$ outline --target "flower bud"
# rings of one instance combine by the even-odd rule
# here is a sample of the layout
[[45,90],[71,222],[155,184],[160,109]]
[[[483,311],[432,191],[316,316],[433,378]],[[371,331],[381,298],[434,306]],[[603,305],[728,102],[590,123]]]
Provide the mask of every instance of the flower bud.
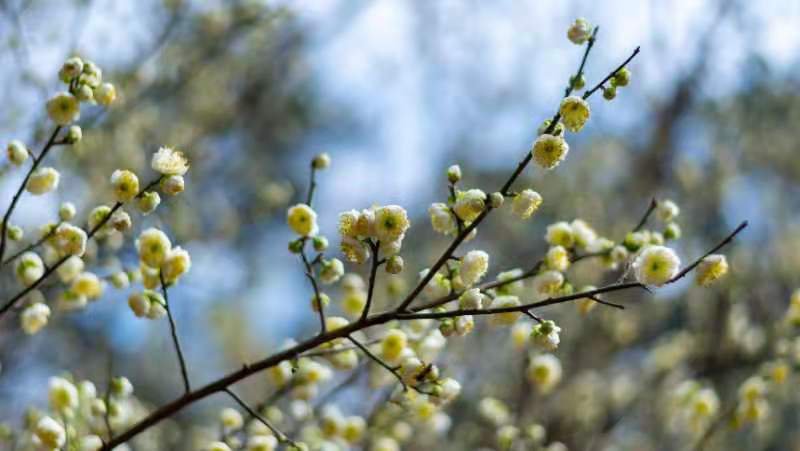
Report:
[[329,167],[331,162],[330,156],[326,153],[321,153],[317,155],[312,159],[312,167],[317,170],[321,170],[325,169]]
[[7,155],[10,162],[18,166],[22,164],[28,159],[29,153],[26,147],[21,141],[17,140],[12,140],[7,147]]
[[456,184],[461,180],[462,176],[461,169],[459,165],[453,165],[448,168],[447,172],[447,176],[448,180],[451,184]]
[[404,267],[404,261],[402,257],[398,255],[394,255],[388,259],[386,263],[386,272],[390,274],[398,274],[402,272]]
[[176,195],[184,191],[185,184],[183,176],[179,175],[169,175],[161,180],[161,188],[163,192],[169,195]]
[[604,87],[603,90],[603,98],[607,100],[613,100],[616,96],[616,87],[614,86],[610,86],[608,87]]
[[75,144],[81,141],[82,137],[82,131],[81,127],[77,125],[74,125],[69,128],[67,133],[64,138],[65,142],[69,144]]
[[502,206],[504,202],[504,197],[502,193],[498,192],[494,192],[489,195],[489,203],[492,208],[498,208]]
[[328,248],[329,244],[328,239],[322,235],[313,237],[312,242],[313,247],[315,251],[320,252],[324,252]]
[[9,225],[6,233],[7,237],[11,241],[18,241],[22,239],[24,235],[24,232],[22,228],[16,225]]
[[159,193],[154,191],[148,191],[143,193],[138,197],[137,206],[138,209],[142,214],[147,215],[153,212],[157,208],[161,201]]

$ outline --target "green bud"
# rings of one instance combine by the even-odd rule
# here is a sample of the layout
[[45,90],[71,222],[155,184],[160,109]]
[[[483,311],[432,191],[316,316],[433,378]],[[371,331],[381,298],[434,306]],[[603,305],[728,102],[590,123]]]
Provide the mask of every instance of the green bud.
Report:
[[663,235],[665,240],[676,240],[680,238],[682,233],[680,226],[676,223],[672,222],[666,225]]
[[618,87],[624,87],[628,85],[630,80],[631,72],[626,68],[622,68],[621,70],[617,71],[611,81],[613,86]]
[[297,239],[289,242],[288,247],[289,251],[295,254],[298,254],[302,252],[305,242],[303,238],[299,238]]
[[576,77],[574,76],[570,78],[570,82],[573,89],[576,90],[580,90],[584,88],[586,83],[586,80],[583,74],[579,75],[581,76]]
[[603,89],[603,97],[607,100],[613,100],[616,96],[616,87],[612,85],[612,86],[604,88]]
[[157,208],[161,201],[159,193],[153,191],[149,191],[144,193],[138,198],[137,203],[137,207],[142,214],[146,215],[152,212]]
[[75,144],[82,140],[82,130],[80,126],[74,125],[69,128],[67,133],[64,139],[66,143],[71,144]]
[[324,251],[329,247],[329,243],[326,237],[320,235],[313,237],[312,242],[313,247],[315,251],[320,252]]
[[21,227],[14,225],[10,225],[7,230],[7,236],[9,240],[14,241],[18,241],[22,239],[24,235],[24,231]]

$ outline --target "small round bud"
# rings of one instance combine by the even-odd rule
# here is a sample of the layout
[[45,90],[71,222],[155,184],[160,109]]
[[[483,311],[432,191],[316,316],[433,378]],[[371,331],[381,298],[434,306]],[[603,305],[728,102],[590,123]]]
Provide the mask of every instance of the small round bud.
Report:
[[93,95],[97,103],[104,106],[109,106],[116,98],[116,91],[114,86],[110,83],[104,83],[94,89]]
[[68,83],[74,78],[81,74],[84,68],[84,64],[82,60],[78,57],[71,57],[66,60],[62,66],[59,72],[59,77],[64,83]]
[[18,166],[22,164],[28,159],[29,153],[26,147],[21,141],[17,140],[12,140],[7,147],[7,155],[10,162]]
[[81,84],[73,91],[77,99],[82,102],[94,102],[94,92],[91,87],[87,84]]
[[583,74],[580,74],[580,75],[576,77],[574,76],[570,78],[570,81],[571,85],[574,90],[580,90],[584,88],[586,83],[586,80]]
[[9,240],[14,241],[18,241],[22,239],[24,235],[24,232],[22,228],[16,225],[10,225],[7,230],[7,236]]
[[323,236],[314,236],[312,240],[312,244],[315,251],[319,252],[323,252],[328,248],[329,244],[328,239]]
[[133,386],[127,378],[123,377],[114,377],[111,381],[110,388],[111,394],[116,397],[121,398],[126,398],[130,396],[133,392]]
[[628,85],[630,81],[631,71],[627,68],[623,68],[617,71],[611,81],[614,86],[620,87],[624,87]]
[[161,201],[160,196],[157,192],[152,191],[148,191],[139,196],[137,203],[137,207],[142,214],[146,215],[151,213],[157,208]]
[[326,153],[321,153],[317,155],[312,159],[312,166],[314,169],[321,170],[325,169],[329,167],[331,162],[330,156]]
[[116,170],[111,174],[110,182],[114,191],[114,195],[117,201],[122,203],[130,201],[138,194],[139,188],[139,179],[132,171],[126,170]]
[[604,87],[603,90],[603,95],[604,99],[609,100],[613,100],[616,96],[616,88],[615,86],[612,86],[608,87]]
[[495,192],[490,194],[489,199],[489,205],[493,208],[498,208],[502,206],[504,202],[504,197],[502,193],[498,192]]
[[170,175],[161,180],[161,188],[163,192],[169,195],[176,195],[184,191],[185,184],[183,176],[179,175]]
[[675,240],[680,238],[682,232],[680,227],[677,223],[671,222],[664,228],[663,236],[665,240]]
[[451,165],[447,171],[447,175],[448,181],[452,184],[458,183],[462,177],[461,169],[459,165]]
[[60,205],[59,211],[59,218],[63,221],[70,221],[75,217],[76,213],[76,208],[73,203],[69,202],[65,202]]
[[386,263],[386,272],[390,274],[398,274],[402,272],[404,268],[404,261],[402,257],[398,255],[394,255],[388,259]]
[[293,254],[298,254],[303,251],[304,241],[301,237],[297,239],[289,242],[288,248],[290,252],[295,253]]
[[592,37],[593,28],[591,24],[586,20],[582,18],[577,18],[569,28],[567,34],[568,39],[573,43],[577,45],[581,45],[588,41]]
[[81,141],[82,137],[82,131],[81,127],[77,125],[74,125],[69,128],[67,133],[64,139],[66,143],[71,144],[75,144]]

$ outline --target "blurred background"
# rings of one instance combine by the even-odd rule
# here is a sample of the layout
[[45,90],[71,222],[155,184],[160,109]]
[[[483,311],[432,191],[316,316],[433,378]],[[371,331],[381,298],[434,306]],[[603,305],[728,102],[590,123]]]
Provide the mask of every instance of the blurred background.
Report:
[[[686,261],[696,258],[745,218],[751,225],[728,250],[734,274],[725,282],[708,290],[690,289],[688,281],[650,295],[638,292],[613,296],[629,307],[623,311],[598,309],[585,319],[570,304],[541,311],[564,328],[558,353],[564,367],[563,390],[550,397],[530,396],[521,380],[523,357],[508,344],[508,333],[481,326],[473,336],[450,344],[441,364],[465,385],[442,449],[474,449],[491,445],[495,433],[475,415],[476,402],[485,395],[520,403],[519,412],[546,426],[550,437],[574,449],[681,449],[684,443],[666,421],[659,400],[687,377],[704,380],[716,388],[723,402],[734,399],[738,385],[773,356],[780,339],[774,335],[793,289],[800,284],[800,165],[797,130],[800,119],[800,3],[795,1],[493,1],[364,1],[0,0],[0,139],[20,139],[38,149],[49,132],[43,102],[60,88],[56,74],[65,57],[77,55],[97,62],[117,88],[118,101],[107,111],[84,108],[80,121],[85,137],[76,149],[62,148],[48,157],[63,172],[59,191],[23,201],[14,220],[28,230],[55,218],[61,201],[75,201],[81,218],[96,204],[109,202],[108,177],[115,168],[133,169],[148,181],[150,155],[161,145],[176,146],[192,160],[185,194],[167,200],[154,216],[134,216],[136,227],[160,226],[193,256],[192,271],[170,293],[195,386],[278,349],[287,338],[313,335],[318,321],[307,306],[310,293],[296,256],[287,251],[286,207],[303,199],[311,156],[324,150],[332,156],[331,168],[319,174],[316,204],[322,232],[335,242],[337,212],[396,203],[409,209],[412,225],[404,245],[408,284],[446,247],[447,240],[432,233],[426,211],[431,202],[446,199],[445,167],[458,162],[464,172],[464,185],[495,191],[528,149],[542,120],[551,117],[583,51],[565,38],[566,28],[578,16],[601,26],[586,72],[588,85],[596,83],[640,45],[643,50],[630,67],[633,82],[612,101],[592,98],[592,117],[583,133],[571,136],[569,158],[553,173],[529,168],[517,185],[536,188],[546,201],[532,221],[514,220],[508,212],[491,215],[469,247],[491,251],[491,273],[536,262],[545,250],[544,228],[556,220],[584,219],[616,241],[635,225],[653,197],[671,198],[681,206],[679,252]],[[166,322],[135,319],[125,303],[129,292],[109,289],[103,299],[79,314],[56,313],[44,332],[29,338],[7,317],[0,328],[0,420],[17,421],[28,405],[45,402],[47,377],[64,371],[102,383],[111,360],[115,372],[130,377],[141,400],[158,406],[181,390]],[[747,429],[718,438],[718,449],[800,449],[800,414],[785,400],[772,406],[769,428]],[[188,425],[212,422],[219,406],[230,402],[220,396],[197,404],[174,419]],[[4,208],[24,174],[1,167],[0,205]],[[369,410],[370,394],[353,388],[340,396],[354,412]],[[255,376],[240,391],[255,401],[269,393],[265,379]],[[597,267],[589,263],[574,270],[580,283],[602,284]],[[427,449],[433,439],[422,433],[404,449]],[[17,289],[12,277],[0,277],[2,299]],[[135,251],[128,246],[121,254],[122,265],[136,263]],[[382,302],[391,303],[384,279],[379,288]],[[152,449],[193,449],[175,444]]]

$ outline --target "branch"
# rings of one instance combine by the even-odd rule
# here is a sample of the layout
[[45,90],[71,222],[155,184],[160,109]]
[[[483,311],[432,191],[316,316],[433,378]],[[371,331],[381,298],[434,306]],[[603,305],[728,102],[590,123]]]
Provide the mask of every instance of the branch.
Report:
[[650,205],[641,219],[637,224],[632,231],[637,232],[644,227],[650,216],[654,212],[657,207],[658,203],[654,196],[651,201]]
[[13,197],[11,203],[5,213],[0,228],[0,261],[2,261],[4,256],[7,240],[7,229],[8,223],[19,200],[26,187],[29,180],[32,174],[38,167],[52,147],[58,134],[63,126],[56,126],[53,132],[38,156],[31,152],[33,163]]
[[179,362],[184,388],[184,392],[187,393],[191,391],[187,367],[181,345],[177,333],[176,323],[175,323],[169,303],[167,285],[163,277],[163,274],[159,272],[159,277],[165,302],[165,309],[167,313],[173,343]]
[[280,443],[286,443],[292,446],[296,446],[296,443],[280,431],[265,418],[253,409],[242,399],[231,390],[227,388],[223,390],[232,398],[250,415],[266,426],[275,436]]
[[361,315],[359,321],[364,321],[369,314],[372,303],[377,271],[381,263],[379,259],[380,241],[373,242],[369,239],[369,245],[373,254],[372,257],[371,267],[369,279],[368,292],[367,300]]
[[57,229],[64,221],[59,221],[45,234],[36,241],[32,243],[10,256],[0,263],[0,266],[4,266],[10,263],[18,258],[26,252],[31,251],[39,246],[45,242],[52,237],[55,233]]
[[305,267],[305,274],[311,285],[315,296],[313,306],[317,308],[318,315],[320,323],[320,333],[326,333],[326,328],[324,306],[320,295],[321,295],[312,264],[308,259],[305,252],[305,240],[303,243],[303,248],[300,253],[302,261]]
[[401,375],[397,372],[397,368],[393,367],[389,365],[380,358],[373,353],[365,346],[359,342],[351,336],[346,337],[366,355],[375,362],[388,371],[397,378],[398,382],[402,385],[403,391],[407,391],[408,387]]
[[[33,283],[14,296],[0,308],[0,318],[8,312],[18,302],[22,299],[29,293],[35,289],[71,257],[70,254],[57,260],[55,264],[46,269],[42,276]],[[108,222],[112,218],[113,214],[123,206],[122,202],[117,202],[111,209],[108,215],[101,220],[87,235],[87,241],[96,235]],[[159,183],[162,177],[160,176],[151,182],[138,193],[136,197],[141,197],[141,195]]]

